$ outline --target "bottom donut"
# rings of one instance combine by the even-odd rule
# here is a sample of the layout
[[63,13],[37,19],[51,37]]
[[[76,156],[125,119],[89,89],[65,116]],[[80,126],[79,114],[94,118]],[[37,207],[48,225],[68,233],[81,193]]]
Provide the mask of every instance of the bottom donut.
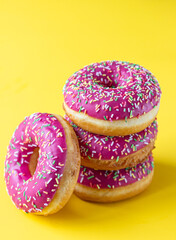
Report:
[[103,170],[97,170],[89,168],[82,166],[81,167],[77,183],[74,191],[77,196],[84,200],[96,202],[113,202],[129,198],[134,196],[140,193],[147,188],[150,184],[152,180],[154,171],[154,163],[152,155],[149,155],[145,162],[139,164],[134,167],[130,168],[126,168],[115,171]]

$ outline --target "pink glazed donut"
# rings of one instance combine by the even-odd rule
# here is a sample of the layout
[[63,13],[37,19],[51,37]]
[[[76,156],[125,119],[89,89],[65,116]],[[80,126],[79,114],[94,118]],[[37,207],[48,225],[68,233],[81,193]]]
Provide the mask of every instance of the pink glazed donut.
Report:
[[77,126],[65,115],[65,118],[72,126],[78,138],[81,156],[81,163],[83,166],[101,170],[115,170],[130,167],[136,166],[138,163],[143,162],[153,149],[155,141],[157,135],[158,127],[156,120],[141,132],[125,136],[107,136],[95,134],[89,132],[84,130]]
[[25,119],[16,129],[10,142],[7,153],[5,164],[5,178],[7,190],[16,207],[28,213],[35,213],[41,215],[46,215],[54,213],[61,209],[69,199],[74,189],[78,176],[80,168],[80,156],[77,138],[72,128],[62,117],[45,113],[35,113]]
[[136,166],[132,168],[128,168],[122,169],[115,171],[110,171],[96,170],[88,168],[81,166],[80,174],[79,175],[77,184],[75,188],[75,194],[82,199],[85,200],[97,202],[111,202],[129,198],[138,194],[144,190],[151,183],[153,175],[153,170],[154,164],[152,155],[150,155],[143,164],[142,162]]
[[96,63],[86,66],[82,69],[72,75],[67,81],[64,88],[64,102],[63,106],[67,115],[77,125],[83,129],[97,134],[113,136],[120,136],[132,134],[143,130],[153,122],[158,112],[161,92],[157,79],[147,70],[141,66],[127,62],[115,61],[103,61],[105,62]]

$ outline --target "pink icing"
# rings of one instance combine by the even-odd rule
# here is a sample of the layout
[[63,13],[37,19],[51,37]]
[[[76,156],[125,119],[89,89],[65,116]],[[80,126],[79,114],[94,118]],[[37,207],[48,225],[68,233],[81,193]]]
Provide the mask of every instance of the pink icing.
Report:
[[75,111],[85,113],[92,117],[105,120],[112,120],[127,119],[139,116],[152,110],[155,106],[159,104],[161,92],[157,79],[146,69],[139,65],[126,62],[116,61],[103,61],[105,62],[96,63],[86,66],[82,69],[74,73],[67,81],[64,88],[64,100],[68,107]]
[[78,138],[80,148],[81,156],[84,157],[91,159],[92,158],[102,160],[110,160],[117,159],[124,157],[133,153],[141,149],[147,145],[152,141],[150,140],[155,138],[157,134],[158,128],[157,122],[155,121],[148,127],[142,131],[141,132],[125,136],[115,136],[113,137],[109,136],[105,136],[91,133],[84,130],[75,125],[68,117],[69,116],[65,116],[65,119],[70,122],[70,123],[74,129]]
[[78,183],[92,188],[102,189],[106,189],[107,188],[111,189],[128,185],[136,182],[139,181],[147,176],[153,170],[154,164],[152,155],[150,155],[148,159],[143,163],[141,163],[136,166],[131,168],[127,168],[114,171],[104,170],[97,170],[81,166],[81,168],[78,179]]
[[[9,145],[5,163],[5,179],[8,192],[16,206],[26,212],[39,212],[49,204],[54,196],[55,193],[59,186],[60,180],[62,177],[66,159],[67,148],[64,130],[62,126],[55,116],[45,113],[35,113],[25,119],[17,128],[14,133]],[[29,163],[30,157],[36,147],[40,147],[38,162],[36,170],[32,177],[29,170]]]

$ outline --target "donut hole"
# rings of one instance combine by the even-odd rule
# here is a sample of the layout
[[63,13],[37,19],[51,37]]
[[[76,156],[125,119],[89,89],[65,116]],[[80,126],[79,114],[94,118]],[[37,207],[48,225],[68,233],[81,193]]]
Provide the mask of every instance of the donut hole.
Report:
[[113,63],[113,61],[110,63],[111,64],[102,62],[100,66],[99,64],[99,67],[95,68],[91,76],[92,79],[94,79],[94,83],[106,89],[107,88],[122,88],[128,84],[129,79],[133,78],[132,77],[131,73],[130,73],[128,68],[124,66],[117,66],[115,60]]
[[116,88],[116,86],[112,83],[111,82],[109,83],[100,82],[100,84],[98,81],[95,83],[102,87],[106,89],[107,88]]
[[32,176],[34,175],[38,162],[39,152],[39,148],[37,148],[39,147],[35,148],[30,158],[29,165],[29,170]]
[[117,79],[115,79],[111,77],[111,78],[107,75],[103,74],[103,76],[100,76],[97,78],[96,79],[94,82],[96,84],[104,88],[116,88],[118,86]]
[[118,74],[116,70],[109,70],[109,67],[108,69],[104,68],[103,69],[95,71],[93,74],[94,83],[104,88],[117,88],[117,87],[119,84],[119,72]]

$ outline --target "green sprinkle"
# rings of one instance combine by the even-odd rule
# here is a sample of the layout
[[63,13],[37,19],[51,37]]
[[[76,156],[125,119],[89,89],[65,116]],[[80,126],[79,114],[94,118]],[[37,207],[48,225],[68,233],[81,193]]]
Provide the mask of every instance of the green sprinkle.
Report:
[[7,165],[6,169],[7,167],[6,172],[9,170],[10,166],[8,163]]
[[114,176],[113,179],[117,178],[119,175],[118,174]]
[[80,113],[82,109],[82,105],[79,110],[79,114]]
[[130,117],[132,117],[132,109],[130,112]]
[[108,184],[107,186],[110,188],[112,187]]
[[16,163],[20,166],[22,165],[18,162]]
[[140,94],[136,94],[140,97],[141,97],[141,100],[143,96],[142,93],[138,93]]
[[35,119],[32,124],[33,124],[41,119],[39,118],[37,119]]
[[12,149],[16,149],[12,144],[10,141],[10,145]]
[[88,180],[94,178],[93,174],[92,176],[91,176],[87,178]]
[[107,120],[106,116],[104,116],[104,119]]
[[40,190],[39,192],[38,190],[38,195],[41,196]]
[[47,124],[45,126],[44,124],[41,128],[42,130],[42,128],[50,126],[52,124]]
[[119,160],[119,156],[117,156],[116,161],[117,163]]

